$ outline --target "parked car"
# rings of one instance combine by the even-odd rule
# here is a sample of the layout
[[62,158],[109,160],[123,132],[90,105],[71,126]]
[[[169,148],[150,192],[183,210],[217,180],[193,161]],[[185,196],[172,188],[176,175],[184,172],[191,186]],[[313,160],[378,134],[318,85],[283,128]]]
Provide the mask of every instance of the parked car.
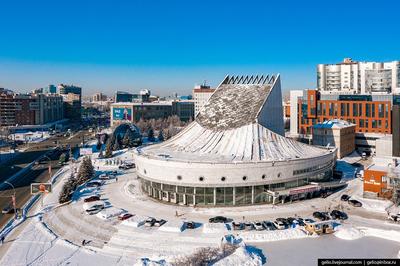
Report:
[[308,223],[315,223],[315,220],[308,218],[307,218],[303,220],[305,221],[303,222]]
[[196,225],[195,222],[191,221],[187,222],[186,221],[185,225],[187,229],[195,229]]
[[265,221],[264,220],[263,225],[265,229],[265,230],[269,231],[276,230],[276,228],[274,224],[270,221]]
[[254,224],[250,222],[246,222],[244,223],[245,229],[246,230],[248,230],[249,231],[254,229]]
[[222,216],[217,216],[213,217],[209,219],[209,223],[225,223],[229,220],[226,217]]
[[321,212],[317,211],[313,213],[313,217],[322,221],[328,220],[327,219],[327,218],[325,214]]
[[348,203],[351,205],[355,207],[362,207],[362,203],[356,200],[348,200]]
[[297,219],[296,217],[296,220],[298,224],[298,225],[303,226],[305,226],[305,223],[303,218],[298,217]]
[[264,230],[264,226],[263,226],[262,222],[255,222],[254,224],[255,230],[260,231]]
[[322,212],[321,212],[323,216],[324,214],[325,220],[330,220],[331,218],[330,214],[327,212]]
[[393,221],[396,222],[400,222],[400,213],[398,214],[389,214],[388,219]]
[[276,221],[282,222],[284,224],[285,228],[288,228],[290,224],[289,223],[287,219],[285,218],[277,218]]
[[133,217],[133,215],[129,213],[125,213],[118,215],[118,220],[122,220],[121,221],[131,218],[129,217]]
[[341,201],[348,201],[350,198],[350,196],[346,194],[343,194],[341,197]]
[[232,226],[234,230],[244,230],[245,226],[243,223],[237,222],[232,222]]
[[87,209],[86,208],[86,213],[90,215],[96,214],[100,212],[100,211],[104,209],[104,205],[100,204],[96,205],[94,205]]
[[9,214],[14,213],[14,208],[12,206],[8,206],[2,209],[2,214]]
[[273,222],[274,226],[279,230],[287,229],[286,228],[286,224],[284,222],[277,220]]
[[129,169],[129,167],[128,169],[126,165],[120,165],[119,164],[118,169],[125,170]]
[[100,175],[99,178],[101,180],[106,180],[110,179],[110,176],[107,174],[104,173]]
[[91,202],[100,200],[100,197],[97,195],[94,195],[90,196],[84,199],[84,202]]
[[157,220],[154,222],[154,226],[159,227],[166,223],[167,221],[163,219],[159,219],[161,220]]
[[126,166],[129,168],[127,169],[134,168],[136,167],[135,163],[126,163]]
[[330,216],[331,214],[332,219],[336,219],[343,220],[347,219],[348,217],[346,213],[338,210],[332,210]]
[[145,222],[145,226],[150,227],[151,227],[155,224],[156,220],[155,218],[149,217]]
[[102,185],[102,183],[97,181],[90,181],[92,182],[88,182],[86,185],[86,187],[98,187]]
[[297,219],[293,217],[289,217],[288,219],[287,217],[287,223],[288,221],[289,225],[298,224]]

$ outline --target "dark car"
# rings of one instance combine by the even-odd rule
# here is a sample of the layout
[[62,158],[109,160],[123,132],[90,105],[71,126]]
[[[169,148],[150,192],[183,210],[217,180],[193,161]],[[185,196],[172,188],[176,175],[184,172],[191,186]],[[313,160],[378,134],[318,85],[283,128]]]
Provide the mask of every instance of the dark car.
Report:
[[91,202],[100,200],[100,197],[96,195],[92,195],[94,196],[90,196],[84,199],[84,202]]
[[151,227],[155,224],[156,220],[155,218],[149,217],[145,222],[145,226],[150,227]]
[[348,200],[348,203],[351,205],[355,207],[362,207],[362,203],[356,200]]
[[14,208],[12,206],[8,206],[4,208],[3,207],[2,212],[4,214],[9,214],[14,213]]
[[331,214],[332,219],[335,219],[344,220],[348,218],[347,214],[341,211],[337,210],[332,210],[330,216]]
[[350,198],[350,196],[346,194],[343,194],[341,197],[341,201],[348,201]]
[[131,218],[129,217],[133,217],[133,215],[129,213],[124,213],[118,216],[118,220],[122,220],[121,221]]
[[274,222],[268,221],[264,221],[263,224],[264,228],[269,231],[275,230],[277,229],[273,223]]
[[195,229],[196,225],[195,222],[191,221],[187,222],[186,221],[185,225],[187,229]]
[[322,221],[328,220],[327,219],[327,218],[325,214],[321,212],[316,211],[316,212],[313,213],[313,217]]
[[237,222],[232,222],[232,226],[234,230],[244,230],[245,226],[243,223]]
[[166,223],[167,221],[163,219],[159,219],[161,220],[157,220],[154,222],[154,226],[159,227]]
[[87,182],[86,187],[99,187],[103,184],[101,183],[96,181],[93,181],[88,183]]
[[221,216],[215,216],[217,217],[213,217],[209,219],[209,223],[225,223],[229,220],[225,217]]

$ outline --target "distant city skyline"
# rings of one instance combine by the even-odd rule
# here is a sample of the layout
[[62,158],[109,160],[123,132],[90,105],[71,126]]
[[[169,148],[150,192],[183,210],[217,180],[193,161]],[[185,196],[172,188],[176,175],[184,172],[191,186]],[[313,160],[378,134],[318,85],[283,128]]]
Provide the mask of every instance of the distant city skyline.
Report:
[[347,56],[359,61],[391,61],[400,59],[400,32],[396,19],[400,4],[395,1],[383,1],[378,5],[372,1],[364,1],[362,5],[345,1],[337,1],[328,8],[318,3],[290,1],[266,3],[262,1],[228,2],[205,1],[194,3],[184,1],[115,3],[98,1],[69,1],[64,3],[22,1],[1,3],[3,14],[0,18],[0,23],[4,25],[0,39],[0,86],[21,92],[25,92],[51,84],[65,83],[81,86],[85,95],[101,92],[111,95],[117,90],[136,91],[147,89],[160,96],[190,93],[195,84],[201,84],[205,79],[212,88],[226,75],[281,73],[283,90],[316,88],[316,65],[322,63],[339,63]]

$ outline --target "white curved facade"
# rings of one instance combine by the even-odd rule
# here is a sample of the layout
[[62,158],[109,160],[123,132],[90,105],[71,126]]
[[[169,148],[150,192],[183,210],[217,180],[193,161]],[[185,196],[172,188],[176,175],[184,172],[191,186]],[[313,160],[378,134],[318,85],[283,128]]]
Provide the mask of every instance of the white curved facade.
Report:
[[206,105],[197,116],[195,121],[170,140],[159,144],[137,149],[135,156],[138,176],[142,179],[142,189],[151,196],[160,200],[189,205],[240,205],[272,202],[271,192],[306,185],[313,181],[323,180],[330,176],[335,162],[336,152],[306,145],[283,136],[283,124],[280,82],[279,77],[232,77],[228,76],[215,91]]

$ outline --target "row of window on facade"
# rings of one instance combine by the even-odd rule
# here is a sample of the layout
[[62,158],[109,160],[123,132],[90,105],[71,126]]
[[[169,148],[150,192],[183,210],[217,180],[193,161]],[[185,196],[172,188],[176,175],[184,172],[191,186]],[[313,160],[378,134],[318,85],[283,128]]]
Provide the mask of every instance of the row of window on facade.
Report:
[[278,191],[306,185],[314,181],[320,181],[331,175],[331,171],[327,171],[311,178],[304,178],[282,183],[254,186],[230,187],[188,187],[171,185],[152,182],[142,179],[142,190],[150,196],[160,200],[164,200],[176,203],[183,203],[187,205],[246,205],[256,203],[268,203],[272,202],[272,197],[268,191]]
[[339,112],[341,116],[366,117],[370,117],[389,118],[389,104],[377,103],[339,103],[341,104],[330,102],[319,102],[317,106],[317,114],[320,115],[338,116]]
[[[356,119],[346,119],[346,121],[347,121],[354,124],[359,128],[365,128],[367,129],[371,127],[373,129],[389,129],[389,124],[387,119],[367,119],[360,118]],[[304,125],[308,125],[310,120],[312,125],[314,125],[320,122],[324,121],[324,119],[323,118],[319,119],[307,119],[302,117],[301,120],[301,124]]]

